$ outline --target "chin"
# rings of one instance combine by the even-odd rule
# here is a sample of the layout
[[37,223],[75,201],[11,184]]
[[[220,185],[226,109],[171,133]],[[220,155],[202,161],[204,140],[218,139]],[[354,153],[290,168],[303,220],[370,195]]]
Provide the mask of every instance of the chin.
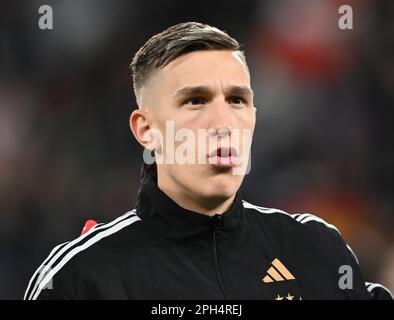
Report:
[[236,176],[231,175],[231,176],[224,175],[222,176],[215,176],[210,179],[208,188],[209,192],[212,197],[219,198],[228,198],[234,195],[237,191],[240,185]]

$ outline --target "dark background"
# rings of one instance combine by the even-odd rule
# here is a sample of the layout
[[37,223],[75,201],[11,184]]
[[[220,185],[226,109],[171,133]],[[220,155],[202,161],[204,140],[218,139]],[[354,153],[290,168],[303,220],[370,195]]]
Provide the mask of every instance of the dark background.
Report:
[[[311,212],[336,225],[358,256],[366,280],[381,282],[394,291],[394,226],[392,120],[394,101],[394,1],[285,0],[267,1],[244,0],[232,1],[121,1],[65,0],[61,1],[2,1],[0,5],[0,299],[20,299],[32,274],[55,245],[77,237],[87,219],[108,221],[133,208],[138,187],[142,150],[132,136],[128,126],[129,113],[136,107],[128,66],[134,53],[152,35],[173,24],[188,21],[198,21],[219,27],[243,43],[252,76],[252,85],[256,94],[257,122],[252,154],[252,169],[243,186],[244,199],[260,206],[280,208],[292,212]],[[39,30],[38,25],[38,7],[47,3],[53,7],[54,30]],[[338,6],[352,4],[354,30],[339,30],[338,25]]]

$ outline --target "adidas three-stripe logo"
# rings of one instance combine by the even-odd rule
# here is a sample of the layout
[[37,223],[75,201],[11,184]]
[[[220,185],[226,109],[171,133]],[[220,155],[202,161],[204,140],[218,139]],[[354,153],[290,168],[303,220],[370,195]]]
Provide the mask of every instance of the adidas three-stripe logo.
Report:
[[294,280],[295,278],[291,272],[286,268],[280,260],[276,258],[272,261],[271,266],[267,271],[267,275],[261,280],[265,283],[268,283],[277,281]]
[[94,226],[86,233],[72,241],[61,244],[54,248],[49,255],[33,275],[29,283],[24,296],[24,300],[35,300],[59,270],[78,253],[88,248],[100,240],[113,234],[137,221],[141,220],[136,214],[135,209],[121,216],[109,223],[105,224],[97,224]]

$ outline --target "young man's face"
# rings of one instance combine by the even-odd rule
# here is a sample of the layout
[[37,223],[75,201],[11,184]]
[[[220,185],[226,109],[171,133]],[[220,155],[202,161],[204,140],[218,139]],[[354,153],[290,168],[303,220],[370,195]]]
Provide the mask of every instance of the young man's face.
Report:
[[[253,95],[250,84],[250,77],[247,67],[241,58],[234,51],[197,51],[179,57],[154,74],[149,84],[141,94],[143,107],[147,108],[152,128],[158,130],[162,133],[163,139],[161,147],[164,158],[158,159],[164,162],[158,166],[158,186],[163,186],[172,193],[181,193],[203,200],[222,201],[234,195],[240,186],[244,177],[238,169],[246,166],[251,138],[255,124],[255,109],[253,105]],[[185,145],[186,138],[180,141],[174,141],[174,148],[170,149],[166,143],[166,134],[170,133],[166,128],[166,121],[173,121],[175,136],[180,129],[189,129],[193,132],[195,139],[193,146],[195,163],[189,163],[183,164],[177,163],[176,153],[180,145]],[[200,135],[204,138],[203,144],[199,145],[199,129],[204,129]],[[174,164],[167,164],[167,159],[174,159]],[[232,147],[230,155],[225,153]],[[221,148],[218,155],[217,148]],[[237,134],[239,139],[234,139]]]

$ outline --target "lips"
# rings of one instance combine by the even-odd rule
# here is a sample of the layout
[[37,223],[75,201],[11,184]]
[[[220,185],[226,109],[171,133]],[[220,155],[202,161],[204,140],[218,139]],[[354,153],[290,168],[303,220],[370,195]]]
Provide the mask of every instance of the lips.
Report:
[[214,156],[223,157],[230,157],[232,156],[237,157],[238,155],[238,153],[236,149],[232,147],[231,148],[225,147],[220,147],[210,153],[209,156],[210,157],[216,157]]
[[210,153],[208,157],[209,159],[209,163],[213,164],[217,166],[226,167],[231,167],[236,165],[238,160],[238,154],[237,150],[233,147],[220,147]]

